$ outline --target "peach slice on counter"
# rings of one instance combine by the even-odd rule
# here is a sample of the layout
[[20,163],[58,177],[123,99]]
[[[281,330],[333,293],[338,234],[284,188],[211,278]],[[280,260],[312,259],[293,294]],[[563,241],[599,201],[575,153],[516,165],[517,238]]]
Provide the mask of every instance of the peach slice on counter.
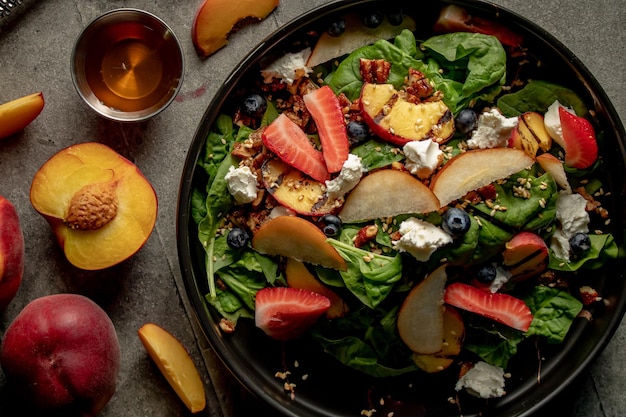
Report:
[[157,212],[157,197],[151,184],[134,164],[107,146],[92,141],[64,148],[48,160],[36,173],[31,184],[30,199],[33,208],[48,221],[69,262],[79,268],[87,270],[99,270],[118,264],[133,255],[145,244],[155,225]]
[[294,216],[279,216],[267,221],[257,230],[252,239],[252,248],[261,253],[276,256],[282,256],[325,267],[345,271],[347,267],[346,262],[332,245],[326,241],[327,237],[319,228],[312,223],[302,218]]
[[349,307],[339,295],[331,289],[325,285],[308,270],[305,264],[292,258],[287,258],[285,268],[285,275],[287,283],[289,287],[312,291],[325,296],[330,300],[330,308],[326,311],[325,316],[329,319],[339,318],[344,316],[349,312]]
[[278,159],[266,160],[262,166],[263,183],[268,192],[282,205],[291,209],[297,213],[305,215],[315,216],[319,216],[330,213],[339,203],[338,199],[329,198],[323,188],[323,184],[306,175],[301,171],[289,165]]
[[442,207],[462,197],[469,192],[485,186],[497,180],[502,179],[529,167],[534,163],[534,159],[524,151],[512,148],[491,148],[473,150],[462,153],[449,160],[431,180],[430,188],[437,197]]
[[206,408],[206,397],[203,383],[200,377],[198,370],[188,352],[179,340],[168,331],[153,323],[147,323],[138,330],[139,337],[147,352],[178,396],[192,413],[198,413]]
[[45,104],[42,91],[30,95],[24,96],[0,105],[0,139],[3,139],[20,131],[33,121],[39,115],[43,109]]
[[0,195],[0,311],[4,310],[17,293],[22,279],[24,268],[24,239],[17,211],[12,203],[4,197]]
[[429,188],[409,173],[397,170],[387,169],[374,172],[364,177],[354,189],[350,192],[342,209],[338,214],[344,223],[354,223],[404,214],[428,213],[437,210],[440,206],[437,198]]
[[207,57],[228,44],[228,36],[247,22],[257,20],[261,20],[268,16],[278,5],[279,0],[204,0],[198,9],[192,27],[192,38],[193,44],[198,54],[203,57]]

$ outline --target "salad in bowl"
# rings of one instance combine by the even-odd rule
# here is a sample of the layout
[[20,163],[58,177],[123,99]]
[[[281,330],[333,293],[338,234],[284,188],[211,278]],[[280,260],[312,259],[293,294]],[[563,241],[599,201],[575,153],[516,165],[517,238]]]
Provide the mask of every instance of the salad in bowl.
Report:
[[418,13],[388,4],[367,1],[359,8],[345,7],[302,27],[255,59],[214,108],[193,163],[193,182],[188,186],[190,239],[195,239],[194,289],[211,319],[211,338],[228,363],[233,351],[248,356],[234,373],[245,380],[245,366],[261,364],[259,380],[274,387],[273,400],[294,412],[320,390],[335,407],[330,415],[420,415],[427,409],[430,415],[470,414],[507,406],[547,377],[592,320],[623,303],[612,298],[610,270],[620,263],[620,222],[610,170],[624,163],[610,156],[611,135],[581,84],[564,69],[558,58],[533,47],[540,41],[468,7],[435,2]]

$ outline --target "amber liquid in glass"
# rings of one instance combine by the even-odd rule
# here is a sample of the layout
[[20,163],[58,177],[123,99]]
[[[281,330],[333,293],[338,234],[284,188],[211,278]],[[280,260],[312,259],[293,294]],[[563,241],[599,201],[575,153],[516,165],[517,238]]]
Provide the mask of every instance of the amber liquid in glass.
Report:
[[95,95],[104,105],[123,111],[137,111],[145,109],[163,100],[169,90],[176,87],[175,77],[179,69],[175,67],[175,54],[180,53],[151,29],[138,22],[125,22],[102,30],[95,38],[86,56],[86,78]]

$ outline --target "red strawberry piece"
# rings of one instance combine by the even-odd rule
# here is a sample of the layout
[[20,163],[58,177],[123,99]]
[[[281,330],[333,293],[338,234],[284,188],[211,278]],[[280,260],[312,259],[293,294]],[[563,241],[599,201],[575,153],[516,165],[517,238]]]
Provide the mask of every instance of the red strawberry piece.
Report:
[[500,293],[492,293],[481,290],[471,285],[460,283],[453,283],[447,287],[444,297],[444,302],[456,307],[488,318],[516,329],[524,332],[528,330],[533,319],[533,315],[528,307],[522,300],[506,294]]
[[329,86],[324,86],[302,96],[306,106],[311,114],[316,124],[322,147],[323,154],[328,171],[331,173],[339,172],[348,157],[349,151],[349,143],[343,113],[339,101],[337,97]]
[[327,297],[312,291],[288,287],[268,287],[258,291],[256,296],[255,315],[255,324],[272,338],[283,341],[299,337],[306,331],[330,308],[331,302]]
[[313,145],[305,133],[301,128],[285,115],[282,114],[263,130],[262,139],[266,147],[268,148],[282,160],[286,163],[301,171],[316,180],[322,182],[330,178],[322,153],[313,147]]
[[598,148],[594,130],[590,122],[586,119],[571,113],[562,107],[559,107],[559,114],[563,136],[565,156],[564,164],[568,166],[580,169],[584,169],[589,167],[596,161],[598,154]]

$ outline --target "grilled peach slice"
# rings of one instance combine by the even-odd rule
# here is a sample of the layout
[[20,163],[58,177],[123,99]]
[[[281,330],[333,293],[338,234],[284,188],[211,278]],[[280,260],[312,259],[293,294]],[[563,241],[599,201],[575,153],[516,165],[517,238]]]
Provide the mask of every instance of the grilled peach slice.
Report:
[[282,256],[325,267],[340,270],[346,270],[347,266],[345,261],[333,246],[326,241],[327,237],[321,230],[312,223],[302,218],[294,216],[278,216],[264,223],[255,233],[252,240],[252,247],[259,252],[267,255]]
[[549,251],[546,243],[541,237],[534,233],[527,231],[521,231],[505,244],[505,248],[502,253],[504,267],[512,274],[512,279],[521,280],[540,274],[547,268],[549,259]]
[[42,92],[31,94],[5,103],[0,106],[0,139],[10,136],[22,130],[36,118],[40,114],[44,107],[44,98]]
[[545,152],[551,148],[552,144],[552,139],[545,128],[544,119],[542,115],[536,112],[526,112],[519,116],[519,121],[516,128],[512,131],[509,140],[508,146],[514,148],[522,150],[528,153],[530,157],[535,157],[540,149]]
[[437,198],[427,186],[407,172],[386,169],[374,172],[364,177],[354,189],[350,192],[342,209],[338,214],[344,223],[354,223],[381,218],[395,216],[401,214],[431,213],[439,208],[439,202]]

